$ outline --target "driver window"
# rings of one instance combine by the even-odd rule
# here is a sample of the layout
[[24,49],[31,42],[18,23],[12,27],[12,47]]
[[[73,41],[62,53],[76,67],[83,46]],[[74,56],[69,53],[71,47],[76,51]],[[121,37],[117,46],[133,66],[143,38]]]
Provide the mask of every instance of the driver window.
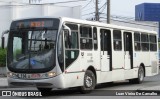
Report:
[[78,37],[78,25],[76,24],[71,23],[69,24],[67,23],[66,25],[70,28],[71,32],[71,34],[69,37],[69,31],[65,31],[68,33],[64,33],[65,45],[66,49],[65,50],[65,62],[66,60],[65,64],[65,68],[66,68],[72,63],[76,60],[79,54],[79,50]]
[[69,49],[71,44],[69,43],[72,43],[68,40],[70,40],[69,35],[69,31],[68,30],[64,30],[64,38],[65,44],[65,48],[68,48]]
[[16,55],[21,55],[22,53],[22,38],[18,37],[14,37],[13,40],[14,38],[13,43],[13,55],[14,59],[17,59],[18,56]]
[[70,35],[66,35],[69,33],[65,33],[65,37],[66,43],[69,45],[66,45],[66,48],[74,49],[78,49],[79,48],[78,45],[78,25],[72,24],[66,24],[71,30],[71,34],[70,39],[68,36]]

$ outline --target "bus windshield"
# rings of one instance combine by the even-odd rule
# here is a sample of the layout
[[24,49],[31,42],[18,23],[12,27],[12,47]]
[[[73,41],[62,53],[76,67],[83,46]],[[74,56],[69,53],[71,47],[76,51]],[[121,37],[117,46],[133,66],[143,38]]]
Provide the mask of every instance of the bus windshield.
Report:
[[27,70],[30,72],[36,72],[37,69],[43,70],[51,68],[53,68],[53,66],[55,66],[55,45],[57,33],[59,31],[55,30],[35,30],[37,31],[30,30],[24,31],[20,30],[18,31],[11,31],[9,35],[8,48],[8,65],[9,69],[16,70],[16,71],[18,70],[22,72]]

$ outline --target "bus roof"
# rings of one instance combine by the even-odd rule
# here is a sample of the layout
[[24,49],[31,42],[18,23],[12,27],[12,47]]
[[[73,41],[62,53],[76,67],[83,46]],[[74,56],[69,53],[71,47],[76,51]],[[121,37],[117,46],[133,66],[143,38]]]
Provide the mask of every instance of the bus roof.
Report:
[[37,17],[27,18],[15,20],[13,21],[24,20],[29,19],[44,18],[58,18],[63,22],[68,22],[81,24],[88,25],[97,26],[106,28],[119,29],[129,31],[133,31],[145,33],[153,34],[157,34],[157,32],[156,31],[152,31],[138,28],[129,27],[116,25],[103,23],[102,22],[92,21],[85,20],[79,19],[70,18],[66,17],[50,17],[46,16],[48,17],[44,16],[46,17]]
[[65,17],[61,17],[61,18],[63,22],[67,21],[65,22],[70,22],[82,24],[87,25],[97,26],[106,28],[119,29],[129,31],[133,31],[145,33],[153,34],[157,34],[157,32],[156,31],[152,31],[138,28],[129,27],[116,25],[103,23],[101,22],[94,21],[90,21],[78,19],[69,18]]

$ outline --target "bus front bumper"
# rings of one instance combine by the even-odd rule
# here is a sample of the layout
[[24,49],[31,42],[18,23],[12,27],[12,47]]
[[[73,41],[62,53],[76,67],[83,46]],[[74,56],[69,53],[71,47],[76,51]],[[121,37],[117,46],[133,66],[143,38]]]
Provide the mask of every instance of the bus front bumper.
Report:
[[52,78],[44,79],[29,80],[28,79],[24,80],[26,79],[19,79],[9,78],[8,76],[8,85],[11,86],[20,87],[24,86],[22,87],[27,86],[33,86],[41,88],[64,88],[63,77],[62,73],[61,75],[56,76]]

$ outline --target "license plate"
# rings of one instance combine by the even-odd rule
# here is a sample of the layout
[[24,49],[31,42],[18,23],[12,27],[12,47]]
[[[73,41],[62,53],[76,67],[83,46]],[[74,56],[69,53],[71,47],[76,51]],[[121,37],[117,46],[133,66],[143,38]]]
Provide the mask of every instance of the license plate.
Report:
[[27,75],[25,74],[17,74],[18,79],[19,78],[26,79],[27,77]]
[[17,77],[23,79],[36,79],[41,77],[41,75],[39,74],[18,74]]

